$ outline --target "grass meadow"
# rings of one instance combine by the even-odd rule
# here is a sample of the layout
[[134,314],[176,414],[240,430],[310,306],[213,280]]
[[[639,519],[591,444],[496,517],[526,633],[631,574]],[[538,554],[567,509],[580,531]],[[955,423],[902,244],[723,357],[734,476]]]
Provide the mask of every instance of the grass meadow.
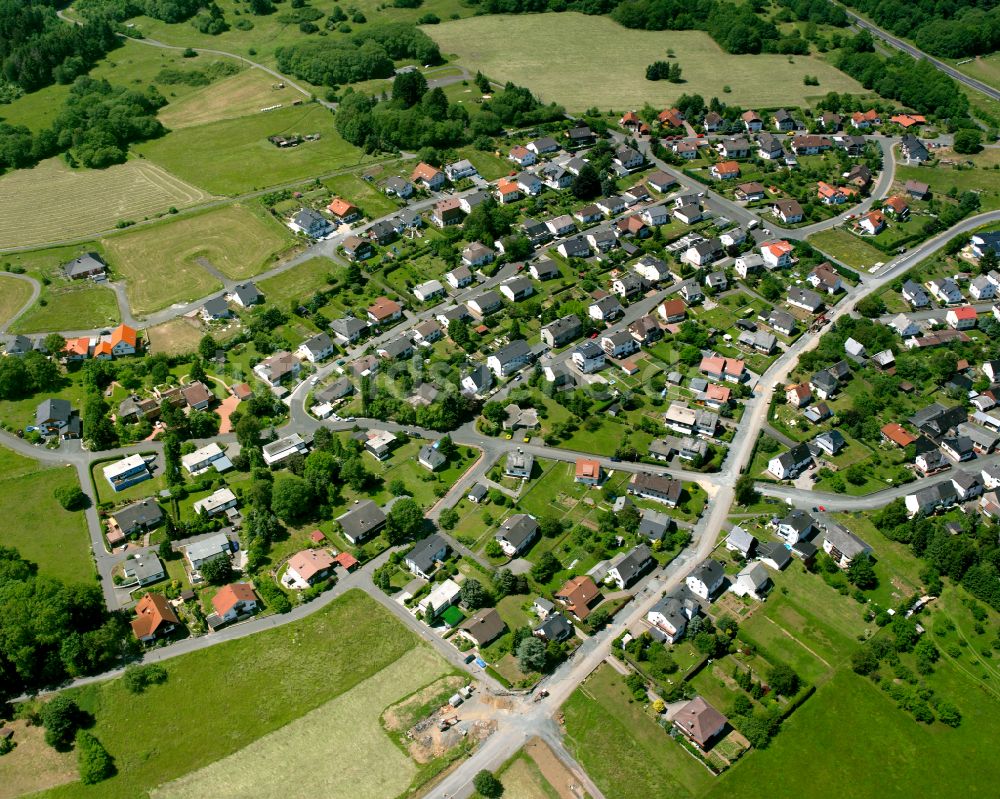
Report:
[[138,221],[165,213],[170,207],[183,208],[207,201],[211,196],[149,161],[133,160],[101,170],[71,169],[60,159],[54,158],[42,162],[34,168],[14,171],[0,178],[0,249],[74,240],[113,229],[120,220]]
[[336,263],[329,259],[317,256],[308,260],[279,274],[261,281],[257,286],[265,295],[268,302],[279,307],[285,307],[288,301],[297,297],[305,298],[328,285],[327,276],[340,268]]
[[[234,195],[284,183],[303,180],[370,161],[362,151],[345,142],[335,130],[333,113],[318,104],[307,104],[179,129],[162,138],[137,145],[133,148],[143,156],[212,193],[226,195]],[[281,150],[267,141],[268,135],[293,134],[321,134],[320,140]]]
[[[561,102],[572,112],[595,106],[602,110],[638,108],[647,101],[655,105],[668,105],[684,93],[724,98],[726,85],[743,105],[805,105],[808,99],[820,97],[831,91],[864,93],[860,84],[817,57],[769,55],[738,56],[725,54],[704,31],[653,32],[625,29],[609,18],[568,13],[515,16],[491,15],[427,26],[423,29],[437,41],[446,58],[454,54],[460,63],[497,81],[511,81],[531,88],[546,102]],[[683,84],[645,81],[645,66],[665,56],[667,48],[672,48],[683,71]],[[818,76],[819,86],[806,87],[802,81],[806,74]],[[595,46],[607,55],[595,58]]]
[[94,571],[89,550],[89,540],[84,512],[65,511],[54,497],[54,491],[61,486],[79,485],[75,470],[64,467],[45,468],[38,462],[6,449],[0,449],[0,517],[5,521],[0,527],[0,545],[15,547],[22,556],[37,564],[42,574],[72,583],[91,583]]
[[14,331],[20,333],[35,333],[55,331],[87,330],[104,326],[116,326],[120,321],[120,313],[114,291],[107,287],[83,282],[60,286],[48,286],[41,296],[47,304],[37,303],[22,316],[13,326]]
[[[93,797],[103,799],[132,799],[229,756],[337,698],[348,697],[369,678],[423,646],[388,613],[361,591],[352,591],[305,619],[163,662],[169,676],[167,682],[135,697],[118,680],[89,686],[72,692],[79,705],[96,716],[93,731],[115,758],[118,775],[93,787],[73,782],[45,793],[48,798]],[[299,753],[310,752],[309,768],[347,769],[354,755],[324,737],[310,736],[309,741],[297,743]],[[376,723],[383,707],[364,709]],[[356,721],[350,717],[339,720],[349,727]]]
[[830,229],[808,236],[808,243],[830,256],[852,268],[866,270],[876,263],[884,262],[891,257],[867,243],[860,237],[842,229]]
[[31,298],[32,287],[28,282],[12,277],[0,275],[0,325],[6,324],[24,305]]
[[393,742],[380,723],[381,710],[442,676],[448,670],[444,661],[428,648],[418,646],[350,690],[220,761],[151,792],[152,799],[194,799],[209,796],[219,799],[269,799],[278,795],[290,799],[309,799],[319,796],[359,799],[391,799],[404,793],[418,773],[417,765]]

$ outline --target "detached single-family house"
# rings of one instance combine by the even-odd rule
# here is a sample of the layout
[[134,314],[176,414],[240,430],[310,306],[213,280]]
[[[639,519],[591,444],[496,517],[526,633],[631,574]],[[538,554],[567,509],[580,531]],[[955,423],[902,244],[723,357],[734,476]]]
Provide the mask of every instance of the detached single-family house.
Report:
[[863,553],[869,554],[873,551],[869,545],[859,538],[839,525],[831,523],[824,532],[822,545],[824,550],[840,568],[844,569],[848,568],[853,560]]
[[654,566],[656,562],[652,557],[651,549],[645,544],[640,544],[629,552],[618,558],[612,563],[607,576],[620,590],[624,590],[631,586],[644,574]]
[[511,342],[487,357],[487,364],[498,380],[505,378],[529,364],[533,359],[533,354],[527,343],[522,338]]
[[521,513],[509,517],[503,521],[495,535],[495,539],[508,557],[517,557],[527,552],[539,536],[540,527],[536,519],[528,514]]
[[580,621],[585,621],[592,611],[592,607],[598,603],[601,597],[599,588],[591,577],[587,575],[580,575],[570,579],[559,589],[553,595],[556,601],[560,603],[570,614]]
[[373,500],[361,500],[336,519],[344,536],[351,544],[356,545],[360,544],[372,537],[386,525],[387,517],[380,507]]
[[791,449],[770,459],[768,463],[768,471],[780,480],[793,479],[804,469],[812,464],[812,456],[808,446],[804,443],[801,443]]
[[747,564],[738,572],[730,590],[738,596],[744,597],[749,596],[759,601],[763,601],[773,585],[771,578],[766,568],[759,562]]
[[778,536],[788,544],[792,546],[805,539],[811,538],[815,530],[815,522],[812,516],[800,509],[792,509],[784,518],[779,521],[776,531]]
[[685,580],[687,588],[694,594],[702,599],[709,600],[718,590],[722,586],[725,575],[722,564],[715,560],[709,559],[702,562]]
[[286,586],[302,589],[315,585],[330,576],[335,564],[334,558],[325,550],[307,549],[294,554],[289,560],[283,581]]
[[673,718],[673,726],[703,751],[709,749],[712,743],[724,730],[728,722],[727,718],[720,713],[701,697],[697,696],[683,707]]
[[410,177],[410,181],[428,190],[433,191],[440,189],[446,181],[446,176],[442,171],[424,162],[420,162],[413,170]]
[[405,565],[415,575],[426,580],[430,580],[438,565],[446,559],[451,549],[447,541],[439,534],[433,534],[418,542],[414,547],[405,557]]
[[136,618],[131,621],[132,632],[138,640],[144,643],[153,641],[158,637],[168,634],[181,624],[173,608],[163,594],[146,593],[135,606]]
[[505,622],[495,608],[490,608],[479,611],[460,626],[458,634],[466,638],[479,647],[484,647],[500,636],[506,628]]
[[320,239],[332,232],[333,227],[329,221],[318,212],[307,208],[303,208],[293,216],[289,223],[289,227],[296,232],[301,233],[311,238]]

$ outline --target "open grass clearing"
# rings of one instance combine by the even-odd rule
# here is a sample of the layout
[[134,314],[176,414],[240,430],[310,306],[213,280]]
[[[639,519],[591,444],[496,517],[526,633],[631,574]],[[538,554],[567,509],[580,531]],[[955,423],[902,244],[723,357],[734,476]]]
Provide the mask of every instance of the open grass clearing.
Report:
[[[979,80],[995,88],[1000,88],[1000,54],[992,53],[987,55],[978,56],[970,60],[966,59],[951,62],[955,69],[969,76]],[[970,93],[978,94],[979,93],[970,91]]]
[[164,125],[172,130],[258,113],[264,108],[277,104],[287,105],[304,99],[304,95],[291,87],[277,90],[277,79],[260,69],[252,68],[204,87],[182,99],[169,104],[160,111],[159,118]]
[[431,649],[418,646],[352,689],[226,758],[150,793],[153,799],[192,799],[199,797],[266,799],[279,795],[291,799],[309,799],[318,796],[370,799],[390,799],[403,793],[417,774],[417,765],[397,747],[378,722],[383,708],[442,675],[448,667]]
[[[683,93],[723,97],[725,85],[746,105],[801,105],[830,91],[865,93],[859,84],[818,57],[767,55],[737,56],[725,54],[707,33],[699,31],[640,31],[623,28],[609,18],[568,12],[517,16],[493,15],[448,22],[423,28],[439,45],[443,54],[455,54],[467,68],[480,70],[498,82],[509,81],[532,88],[546,102],[560,102],[573,112],[594,106],[619,110],[641,107],[646,100],[655,105],[669,105]],[[646,65],[663,57],[668,47],[673,49],[683,69],[684,84],[645,81]],[[819,87],[804,87],[803,78],[806,74],[818,76]],[[595,57],[593,46],[599,45],[608,54],[608,58]]]
[[32,288],[30,283],[17,278],[4,275],[0,275],[0,325],[6,324],[24,305],[31,298]]
[[294,298],[306,299],[318,290],[328,285],[327,276],[339,269],[338,265],[328,258],[316,256],[279,274],[261,281],[258,287],[269,303],[281,308],[287,307],[287,303]]
[[[952,166],[938,164],[934,166],[898,166],[895,173],[895,180],[904,183],[909,180],[924,182],[930,186],[932,195],[942,196],[947,194],[953,187],[957,192],[974,191],[979,193],[982,212],[1000,208],[1000,171],[992,168],[993,151],[985,151],[977,155],[954,156],[964,161],[983,162],[982,167],[956,169]],[[938,150],[937,155],[943,154]]]
[[[73,692],[80,706],[95,715],[94,732],[117,761],[118,775],[92,788],[75,782],[48,793],[52,797],[99,797],[103,799],[131,799],[228,756],[348,692],[422,645],[387,612],[361,591],[352,591],[303,620],[163,662],[169,679],[138,697],[128,692],[119,680],[90,686]],[[354,755],[328,751],[323,758],[338,768],[347,768]],[[313,736],[301,749],[313,751],[325,742]]]
[[[308,104],[180,129],[160,139],[137,145],[135,149],[145,157],[211,192],[230,195],[313,177],[370,161],[363,152],[344,141],[335,130],[333,113],[318,104]],[[304,143],[295,148],[280,149],[266,139],[272,135],[320,134],[320,140]]]
[[628,799],[659,796],[693,796],[701,794],[712,782],[712,775],[677,744],[635,701],[625,687],[623,677],[605,663],[581,684],[564,705],[567,746],[608,799]]
[[[171,207],[182,208],[206,202],[212,196],[152,163],[141,160],[133,160],[101,170],[71,169],[60,159],[51,158],[31,169],[19,170],[0,177],[0,248],[36,245],[85,237],[110,230],[121,220],[137,221],[163,214]],[[60,220],[54,227],[52,219]]]
[[18,720],[4,724],[14,730],[13,740],[16,745],[13,751],[0,758],[0,799],[11,799],[43,790],[78,779],[77,757],[74,752],[59,753],[44,741],[44,730],[42,726],[29,726],[26,721]]
[[0,545],[15,547],[25,559],[37,563],[42,574],[72,583],[91,583],[94,571],[91,559],[86,520],[83,511],[70,512],[63,509],[54,496],[54,491],[59,487],[79,485],[76,470],[66,467],[41,468],[41,464],[0,449],[0,516],[5,522],[0,528]]
[[324,185],[336,195],[351,202],[360,208],[365,216],[374,219],[397,211],[401,206],[376,188],[372,183],[362,179],[355,174],[343,174],[324,180]]
[[196,321],[178,318],[147,329],[146,333],[149,343],[150,352],[156,354],[177,355],[195,351],[205,332]]
[[[12,331],[20,333],[84,330],[117,325],[121,319],[116,294],[108,287],[81,281],[73,284],[46,287],[37,303],[15,322]],[[45,305],[40,304],[45,299]]]
[[891,257],[865,242],[862,238],[845,230],[834,228],[817,233],[808,237],[808,243],[830,256],[852,268],[866,270],[877,263],[884,262]]

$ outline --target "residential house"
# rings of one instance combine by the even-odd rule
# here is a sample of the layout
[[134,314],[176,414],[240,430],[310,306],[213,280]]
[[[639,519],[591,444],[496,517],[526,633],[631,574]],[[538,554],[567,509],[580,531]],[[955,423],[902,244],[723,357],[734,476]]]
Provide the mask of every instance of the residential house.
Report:
[[502,303],[500,296],[496,292],[491,290],[477,296],[468,301],[466,304],[470,312],[480,319],[501,309]]
[[773,569],[780,571],[787,567],[791,561],[791,556],[788,549],[782,544],[778,542],[765,542],[758,547],[757,552],[761,562]]
[[824,302],[821,296],[810,290],[794,286],[789,289],[788,298],[788,304],[802,309],[815,314],[823,308]]
[[108,527],[107,538],[109,546],[114,547],[123,544],[128,536],[139,533],[144,533],[155,528],[163,521],[164,515],[159,505],[153,499],[144,499],[125,506],[114,511],[108,516]]
[[398,439],[395,434],[388,430],[376,429],[372,429],[367,431],[365,438],[364,447],[366,451],[373,455],[376,459],[381,461],[386,459],[394,448]]
[[62,266],[63,274],[71,280],[87,278],[103,277],[105,273],[106,265],[102,258],[96,252],[88,252],[70,261]]
[[160,560],[153,551],[141,551],[130,555],[122,562],[123,574],[127,584],[135,583],[142,587],[166,578],[166,572]]
[[622,358],[638,350],[639,346],[628,330],[622,330],[606,335],[601,338],[601,347],[607,356],[613,358]]
[[303,208],[294,215],[288,224],[292,230],[314,239],[320,239],[332,232],[333,228],[329,221],[318,212],[308,208]]
[[812,455],[806,443],[801,443],[796,446],[775,457],[771,458],[768,463],[768,471],[779,480],[794,479],[803,470],[812,465]]
[[444,168],[445,174],[449,181],[456,182],[462,179],[478,176],[478,172],[475,166],[467,159],[463,159],[452,163],[446,164]]
[[371,243],[367,240],[355,235],[351,235],[346,238],[341,245],[345,255],[350,261],[354,262],[367,260],[375,255],[375,250]]
[[254,373],[263,381],[273,388],[280,385],[283,380],[298,375],[301,369],[301,363],[292,353],[285,351],[280,351],[262,361],[252,368]]
[[410,177],[410,181],[429,191],[435,191],[441,188],[445,182],[446,178],[445,174],[440,170],[426,163],[421,161],[413,170]]
[[569,314],[554,321],[542,327],[541,332],[541,339],[549,346],[553,348],[560,347],[579,337],[582,331],[582,324],[578,316]]
[[787,241],[781,240],[764,243],[760,247],[760,253],[765,265],[770,269],[780,268],[788,266],[795,262],[793,254],[794,248],[792,244]]
[[591,252],[591,247],[587,239],[582,236],[575,236],[561,242],[557,247],[557,251],[565,258],[586,258],[590,256]]
[[524,367],[533,360],[533,354],[527,343],[522,338],[511,342],[487,357],[487,364],[498,380],[505,378]]
[[507,627],[505,623],[498,612],[493,607],[479,611],[460,626],[458,634],[469,640],[478,647],[484,647],[500,636]]
[[782,160],[785,156],[783,144],[780,138],[770,133],[764,132],[759,135],[757,141],[757,156],[765,160]]
[[250,583],[239,582],[226,585],[220,588],[212,598],[212,604],[216,615],[220,623],[229,623],[241,617],[253,614],[258,608],[258,599]]
[[588,308],[588,315],[593,319],[604,322],[608,322],[621,316],[624,314],[624,310],[617,298],[611,295],[606,295],[594,301]]
[[367,314],[370,320],[377,324],[381,324],[397,320],[402,317],[402,306],[397,302],[383,296],[375,300],[373,304],[367,308]]
[[794,545],[803,540],[811,538],[815,531],[815,521],[807,512],[799,509],[793,509],[778,523],[776,533],[784,542],[790,545]]
[[650,541],[662,541],[673,526],[673,521],[670,516],[665,513],[646,509],[641,512],[640,522],[636,532],[640,536]]
[[[504,466],[504,475],[525,480],[530,479],[534,463],[534,457],[531,453],[526,453],[519,449],[517,451],[509,452],[506,456]],[[508,406],[508,412],[511,407],[517,406]]]
[[407,199],[413,195],[414,189],[413,185],[408,181],[396,176],[387,179],[383,186],[384,192],[388,195],[398,197],[402,199]]
[[529,278],[522,276],[518,276],[504,281],[499,287],[499,291],[511,302],[518,302],[531,296],[534,292],[533,284]]
[[655,566],[656,562],[652,557],[650,548],[645,544],[640,544],[627,553],[617,558],[612,564],[608,571],[608,578],[621,590],[625,590],[635,583],[640,577]]
[[763,601],[768,593],[773,587],[773,583],[767,570],[760,562],[746,564],[738,573],[731,587],[732,592],[741,597],[749,596],[759,601]]
[[659,340],[663,337],[663,332],[656,320],[652,315],[647,314],[641,317],[630,325],[627,330],[637,345],[647,345]]
[[903,157],[909,161],[923,162],[929,160],[930,154],[927,148],[921,141],[911,134],[904,134],[900,142],[900,149]]
[[788,404],[796,408],[801,408],[807,406],[812,399],[812,395],[810,387],[807,382],[788,386],[785,390],[786,400]]
[[750,110],[743,113],[740,118],[747,132],[759,132],[763,127],[763,121],[759,115],[753,110]]
[[553,261],[549,259],[543,259],[533,263],[529,266],[528,271],[532,278],[543,282],[549,280],[561,277],[561,272],[558,265]]
[[732,552],[738,553],[742,558],[747,559],[752,556],[758,543],[756,538],[737,524],[733,527],[725,540],[725,545],[726,549]]
[[971,281],[969,290],[970,296],[973,300],[980,301],[990,300],[996,298],[996,286],[986,275],[979,275]]
[[843,290],[843,283],[841,278],[829,262],[824,262],[812,270],[807,277],[807,280],[814,288],[823,290],[829,295],[835,294]]
[[956,304],[962,302],[964,298],[956,282],[950,278],[938,278],[932,280],[927,283],[927,287],[931,294],[942,303],[949,304]]
[[585,621],[591,613],[593,608],[601,599],[599,588],[591,577],[587,575],[580,575],[569,580],[553,594],[555,600],[561,604],[572,616],[580,621]]
[[803,221],[804,216],[803,211],[798,201],[793,199],[777,200],[774,204],[774,213],[784,224],[792,224]]
[[618,164],[623,170],[631,171],[640,168],[645,162],[644,158],[641,153],[630,147],[622,145],[616,149],[613,157],[614,163]]
[[695,598],[685,589],[681,588],[669,595],[664,595],[647,613],[646,619],[651,626],[650,633],[655,637],[669,644],[677,643],[683,636],[689,621],[701,612],[700,606]]
[[414,547],[405,557],[405,564],[412,574],[429,581],[437,568],[439,563],[443,562],[451,551],[451,547],[444,537],[438,534],[433,534],[418,542]]
[[965,330],[975,328],[977,323],[977,313],[975,308],[971,306],[963,306],[955,308],[950,308],[946,314],[946,322],[952,329],[959,330]]
[[132,632],[138,640],[144,643],[151,642],[162,636],[167,635],[181,624],[171,605],[163,594],[146,593],[135,606],[136,618],[131,621]]
[[862,554],[871,554],[872,548],[862,540],[836,523],[830,523],[824,532],[822,545],[823,549],[841,569],[847,569],[853,560]]
[[315,585],[330,576],[335,564],[334,558],[327,551],[309,548],[292,555],[288,563],[283,581],[286,586],[302,589]]
[[571,360],[574,366],[580,371],[585,374],[590,374],[598,371],[605,366],[606,353],[595,341],[587,340],[575,348],[571,355]]
[[753,274],[759,273],[764,268],[764,259],[759,254],[748,252],[739,256],[735,259],[734,268],[738,276],[744,279]]
[[861,216],[856,223],[862,232],[869,235],[876,235],[884,230],[888,224],[885,216],[881,211],[875,210],[867,213]]
[[495,539],[508,557],[516,557],[525,554],[538,538],[540,533],[540,527],[535,517],[524,513],[511,516],[502,522],[495,535]]
[[349,223],[360,218],[361,214],[360,209],[350,202],[339,197],[335,197],[327,206],[327,210],[341,223]]
[[740,137],[731,137],[733,138],[723,139],[715,146],[721,156],[727,159],[741,159],[748,158],[751,151],[751,147],[747,139]]
[[[929,299],[923,288],[918,284],[912,280],[908,280],[903,283],[901,294],[903,298],[915,309],[926,308],[930,303]],[[961,297],[959,293],[959,298],[955,301],[960,301]]]
[[537,162],[537,154],[533,152],[526,147],[518,145],[509,150],[508,159],[516,164],[521,168],[533,165]]
[[296,354],[312,363],[318,363],[332,356],[336,350],[332,340],[328,334],[324,332],[316,335],[304,341],[296,351]]
[[133,454],[102,468],[102,473],[114,491],[118,492],[152,477],[148,464],[141,454]]
[[702,358],[699,368],[709,379],[735,383],[743,382],[747,375],[744,361],[716,356]]
[[664,282],[669,281],[671,278],[669,267],[664,261],[656,257],[647,255],[640,259],[633,267],[634,271],[645,281],[649,284],[655,285]]
[[740,175],[740,165],[735,161],[730,160],[715,163],[710,167],[710,172],[713,177],[719,180],[729,180],[738,178]]
[[825,431],[816,436],[812,442],[820,451],[831,457],[837,455],[846,445],[846,441],[839,430],[833,429],[834,430]]
[[847,183],[863,191],[867,191],[871,184],[873,179],[872,173],[868,166],[864,164],[854,164],[848,172],[843,175]]
[[682,299],[670,299],[665,301],[657,306],[657,311],[666,324],[675,324],[684,320],[687,313],[687,307]]
[[833,143],[828,137],[809,134],[794,137],[791,146],[792,151],[798,156],[811,155],[815,155],[824,152],[832,147]]
[[203,510],[209,517],[215,516],[237,507],[238,503],[237,496],[227,487],[223,487],[218,489],[208,496],[195,502],[192,507],[196,514],[201,514]]
[[[946,480],[936,484],[918,489],[915,493],[909,494],[903,499],[910,518],[919,515],[929,515],[940,509],[953,505],[957,500],[957,494],[951,480]],[[983,497],[984,501],[987,495]]]
[[387,519],[385,514],[379,506],[371,500],[365,499],[357,502],[346,512],[336,518],[343,535],[352,545],[358,545],[369,539],[377,533],[385,526]]
[[646,177],[646,184],[656,191],[662,194],[667,192],[677,185],[677,180],[670,175],[662,171],[658,170],[648,174]]
[[679,206],[674,207],[673,214],[677,219],[685,224],[691,225],[702,219],[702,211],[700,207],[697,203],[687,203]]
[[308,444],[298,433],[294,433],[263,446],[262,453],[265,464],[269,466],[279,463],[297,454],[304,455],[308,454]]
[[353,343],[359,340],[361,336],[368,328],[368,324],[361,320],[351,317],[344,317],[331,321],[330,326],[338,343],[345,344]]
[[664,504],[670,507],[676,507],[680,499],[682,488],[680,481],[665,475],[661,475],[644,472],[634,473],[628,484],[627,493]]
[[907,180],[904,186],[904,191],[910,196],[916,199],[925,200],[930,196],[930,188],[928,184],[914,180]]
[[735,196],[738,201],[750,202],[763,199],[766,196],[764,186],[758,182],[749,182],[738,185],[735,191]]

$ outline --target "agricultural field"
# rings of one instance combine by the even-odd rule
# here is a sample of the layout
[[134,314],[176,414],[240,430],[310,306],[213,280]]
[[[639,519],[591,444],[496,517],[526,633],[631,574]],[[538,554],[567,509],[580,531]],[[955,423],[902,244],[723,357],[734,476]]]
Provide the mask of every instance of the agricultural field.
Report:
[[317,256],[278,274],[260,281],[258,287],[269,303],[281,308],[286,307],[289,300],[293,298],[307,298],[320,289],[328,285],[327,276],[339,268],[337,264],[328,258]]
[[64,486],[79,485],[76,470],[69,468],[49,467],[5,449],[0,450],[0,516],[5,522],[0,528],[0,545],[15,547],[27,559],[37,564],[42,574],[73,583],[91,583],[94,571],[90,556],[90,544],[85,516],[82,511],[72,512],[64,510],[55,498],[53,491]]
[[[647,101],[655,105],[668,105],[683,93],[723,97],[726,85],[743,105],[802,105],[831,91],[864,93],[860,84],[817,57],[768,55],[738,56],[725,54],[704,31],[651,32],[625,29],[609,18],[568,13],[514,16],[481,16],[422,28],[439,43],[443,55],[453,56],[470,69],[478,69],[497,81],[511,81],[531,88],[546,102],[555,101],[576,112],[591,107],[620,110],[640,107]],[[684,83],[648,82],[644,77],[646,66],[664,55],[667,46],[673,49],[683,70]],[[595,58],[592,48],[579,46],[581,42],[600,42],[610,59]],[[819,87],[804,87],[803,78],[806,74],[819,77]],[[551,68],[553,62],[561,65],[557,71]]]
[[288,105],[297,100],[309,99],[293,88],[276,89],[276,78],[261,70],[252,68],[204,87],[182,99],[172,102],[161,110],[158,116],[163,125],[172,130],[180,129],[261,112],[262,108],[277,104]]
[[28,282],[8,275],[0,275],[0,326],[7,325],[11,319],[24,305],[30,299],[32,292],[32,285]]
[[865,242],[862,238],[846,230],[836,228],[819,232],[808,237],[808,243],[812,245],[827,255],[854,269],[866,270],[877,263],[883,263],[891,257]]
[[149,344],[150,353],[157,354],[177,355],[195,351],[206,331],[202,329],[198,323],[184,318],[178,318],[147,329],[146,334]]
[[[290,182],[304,180],[371,161],[363,152],[344,141],[335,130],[333,114],[319,104],[307,104],[179,129],[160,139],[136,145],[133,150],[152,161],[215,194],[233,195]],[[320,140],[304,143],[295,148],[280,149],[266,140],[270,135],[320,134]]]
[[567,746],[608,799],[631,799],[641,797],[666,796],[689,797],[700,795],[713,781],[711,773],[673,741],[659,724],[636,703],[625,686],[623,677],[608,665],[603,664],[576,689],[564,706]]
[[[361,591],[351,591],[303,620],[163,662],[169,676],[165,684],[152,687],[138,697],[128,692],[119,680],[92,685],[72,692],[80,707],[96,716],[93,731],[116,760],[118,775],[91,788],[78,782],[47,792],[50,798],[97,797],[104,799],[132,799],[189,774],[236,753],[260,739],[277,744],[279,739],[265,737],[277,731],[280,736],[293,722],[337,699],[376,721],[384,705],[371,691],[371,684],[393,685],[378,672],[401,661],[432,679],[448,669],[386,611]],[[309,770],[314,771],[320,762],[330,780],[361,759],[364,748],[358,741],[338,747],[334,740],[311,736],[307,745],[295,744],[298,752],[310,752]],[[407,788],[388,790],[396,776],[387,772],[383,786],[388,793],[370,794],[389,799]],[[387,741],[379,744],[377,757],[385,758],[395,746]],[[266,756],[287,759],[290,752],[270,749]],[[345,736],[343,728],[327,727],[332,735]],[[339,721],[352,725],[358,720],[349,716]],[[373,773],[365,778],[374,787]]]
[[[140,160],[133,160],[101,170],[71,169],[60,159],[52,158],[31,169],[18,170],[0,177],[0,248],[21,247],[82,238],[113,229],[120,220],[137,221],[165,214],[169,208],[186,208],[212,199],[209,194],[187,183],[155,164]],[[52,219],[59,220],[58,226],[53,226]]]
[[396,746],[379,723],[382,710],[443,675],[448,670],[445,662],[427,647],[413,648],[391,664],[343,694],[220,761],[151,792],[152,799],[193,799],[206,796],[237,799],[268,799],[279,795],[293,799],[310,799],[317,796],[350,796],[362,799],[390,799],[405,792],[418,772],[417,765]]
[[109,254],[111,267],[126,280],[130,305],[135,314],[146,314],[177,302],[197,299],[220,287],[218,273],[231,280],[246,279],[270,266],[272,259],[292,244],[292,237],[281,224],[242,205],[233,205],[107,238],[102,243]]

